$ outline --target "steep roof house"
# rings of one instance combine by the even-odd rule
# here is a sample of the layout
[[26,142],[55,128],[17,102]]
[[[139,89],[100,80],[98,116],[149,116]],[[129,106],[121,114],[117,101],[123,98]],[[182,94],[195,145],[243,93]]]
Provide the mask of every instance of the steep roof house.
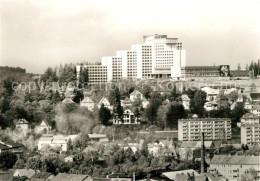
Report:
[[99,110],[101,106],[103,103],[104,107],[105,107],[111,110],[113,110],[113,106],[112,106],[107,98],[103,97],[102,97],[98,104],[98,106]]
[[89,97],[84,97],[84,99],[80,102],[80,106],[83,107],[87,107],[89,111],[94,111],[95,102]]
[[130,95],[130,99],[131,101],[135,101],[137,99],[143,100],[144,99],[144,95],[139,91],[138,90],[134,90]]

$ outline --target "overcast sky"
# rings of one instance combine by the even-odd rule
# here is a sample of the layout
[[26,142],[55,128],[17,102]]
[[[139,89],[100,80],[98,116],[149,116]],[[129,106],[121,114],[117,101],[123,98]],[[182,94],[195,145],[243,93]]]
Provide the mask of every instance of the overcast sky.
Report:
[[102,56],[114,56],[117,50],[130,49],[131,44],[138,44],[142,43],[142,35],[165,34],[169,37],[174,37],[179,38],[186,50],[187,62],[188,65],[209,65],[230,64],[232,68],[236,68],[238,63],[243,67],[252,60],[257,60],[260,56],[260,0],[176,0],[146,0],[101,0],[90,1],[88,0],[81,1],[73,0],[68,1],[62,0],[1,0],[1,54],[0,65],[5,66],[18,66],[26,68],[27,72],[39,73],[43,73],[48,66],[54,67],[60,64],[73,62],[74,63],[85,61],[100,61]]

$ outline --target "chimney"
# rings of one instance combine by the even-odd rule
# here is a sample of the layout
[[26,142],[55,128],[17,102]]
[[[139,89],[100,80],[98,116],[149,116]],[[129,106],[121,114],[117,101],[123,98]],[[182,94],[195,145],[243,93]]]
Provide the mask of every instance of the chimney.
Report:
[[204,175],[204,168],[205,170],[204,165],[205,160],[204,151],[204,132],[201,132],[201,175]]

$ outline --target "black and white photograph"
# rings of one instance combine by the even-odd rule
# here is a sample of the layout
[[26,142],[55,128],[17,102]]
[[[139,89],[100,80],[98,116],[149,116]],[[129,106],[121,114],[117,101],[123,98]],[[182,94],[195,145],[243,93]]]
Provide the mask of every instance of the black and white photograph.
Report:
[[0,181],[260,181],[260,0],[98,0],[0,0]]

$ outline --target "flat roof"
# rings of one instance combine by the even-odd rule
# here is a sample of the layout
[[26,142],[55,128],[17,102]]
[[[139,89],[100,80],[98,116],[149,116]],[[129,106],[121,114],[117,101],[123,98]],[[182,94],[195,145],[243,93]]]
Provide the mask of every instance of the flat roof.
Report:
[[178,121],[223,121],[230,120],[231,122],[231,119],[229,118],[193,118],[189,119],[178,119]]

